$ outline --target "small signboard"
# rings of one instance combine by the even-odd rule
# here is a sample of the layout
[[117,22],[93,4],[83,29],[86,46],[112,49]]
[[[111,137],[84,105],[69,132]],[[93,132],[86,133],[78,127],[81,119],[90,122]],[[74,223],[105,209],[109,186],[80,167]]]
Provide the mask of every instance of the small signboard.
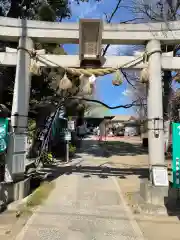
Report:
[[173,173],[173,187],[176,188],[180,188],[180,123],[172,123],[172,147],[173,151],[172,155],[173,159],[172,169]]
[[73,121],[68,121],[68,129],[72,131],[76,130],[75,129],[75,122]]
[[21,153],[26,151],[27,145],[27,136],[24,134],[20,134],[16,135],[18,134],[13,134],[14,140],[14,153],[18,153],[21,152]]
[[167,168],[162,166],[163,167],[159,166],[153,166],[152,170],[153,182],[155,186],[168,186],[169,184],[168,175]]
[[71,139],[71,134],[68,130],[66,133],[65,131],[65,141],[70,141]]

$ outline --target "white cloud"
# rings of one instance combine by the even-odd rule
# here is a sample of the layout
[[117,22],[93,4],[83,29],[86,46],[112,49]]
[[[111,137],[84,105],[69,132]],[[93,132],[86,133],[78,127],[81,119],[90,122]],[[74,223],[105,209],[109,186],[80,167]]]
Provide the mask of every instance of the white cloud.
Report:
[[[117,55],[121,56],[124,55],[128,47],[127,45],[110,45],[110,46],[107,51],[106,55],[109,56],[113,56],[111,55],[115,56],[119,56]],[[104,45],[103,47],[104,49],[106,45]]]
[[98,7],[100,3],[95,2],[94,0],[94,2],[88,1],[90,2],[85,2],[78,4],[74,1],[72,1],[72,16],[76,18],[76,19],[85,18],[97,18],[95,17],[99,18],[101,17],[100,14],[99,9]]
[[97,10],[97,4],[92,5],[88,4],[89,5],[84,8],[83,6],[82,9],[81,13],[79,17],[81,18],[85,18],[90,17],[92,18],[92,14],[90,13],[96,13],[94,14],[93,15],[94,18],[97,14],[96,12]]
[[[106,54],[107,56],[114,55],[119,55],[120,46],[118,45],[110,45],[110,46],[107,51]],[[103,49],[105,47],[104,45]]]
[[133,51],[132,55],[139,57],[137,56],[143,56],[144,52],[143,50],[139,51],[135,51],[137,50]]
[[132,95],[132,91],[129,89],[127,89],[123,91],[122,94],[122,95],[127,96],[131,96]]

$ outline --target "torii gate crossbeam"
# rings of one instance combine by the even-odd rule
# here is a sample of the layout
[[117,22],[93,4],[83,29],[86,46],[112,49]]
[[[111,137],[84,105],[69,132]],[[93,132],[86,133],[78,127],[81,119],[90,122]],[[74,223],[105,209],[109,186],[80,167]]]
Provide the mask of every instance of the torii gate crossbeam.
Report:
[[[63,65],[63,67],[68,68],[78,68],[80,67],[80,63],[79,56],[77,55],[63,55],[43,54],[39,54],[40,58],[40,59],[37,59],[37,65],[41,66],[42,67],[48,67],[57,68],[57,66],[59,66]],[[137,62],[139,61],[134,61],[138,58],[134,56],[106,56],[104,62],[101,67],[104,68],[117,68],[117,66],[123,66],[124,63],[128,63],[133,61]],[[167,55],[166,53],[161,55],[161,66],[162,70],[171,70],[173,71],[180,70],[180,58],[178,57],[166,56]],[[17,62],[17,53],[15,52],[0,52],[0,61],[1,65],[10,66],[16,66]],[[148,64],[144,62],[140,62],[136,64],[135,63],[133,67],[132,65],[130,68],[136,69],[138,70],[143,68],[148,67]],[[121,68],[123,68],[128,69],[131,64],[127,65],[126,66]],[[41,57],[42,57],[42,61],[40,61]]]

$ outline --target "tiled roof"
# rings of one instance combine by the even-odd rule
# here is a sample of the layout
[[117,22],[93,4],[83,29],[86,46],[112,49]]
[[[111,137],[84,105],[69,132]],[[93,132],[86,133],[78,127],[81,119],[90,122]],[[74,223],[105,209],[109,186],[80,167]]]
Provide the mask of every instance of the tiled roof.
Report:
[[109,109],[99,104],[91,104],[89,109],[85,112],[84,117],[87,118],[102,118],[110,116],[112,116],[112,114]]
[[137,119],[133,116],[129,115],[117,115],[111,120],[114,121],[126,121],[135,120]]

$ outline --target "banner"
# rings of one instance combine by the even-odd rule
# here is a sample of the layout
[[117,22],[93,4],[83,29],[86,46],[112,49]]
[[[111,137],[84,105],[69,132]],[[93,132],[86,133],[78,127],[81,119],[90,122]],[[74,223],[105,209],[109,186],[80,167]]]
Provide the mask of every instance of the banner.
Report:
[[168,150],[170,137],[170,121],[165,121],[164,124],[164,132],[165,146],[165,154]]
[[180,123],[172,123],[172,142],[173,154],[172,152],[173,160],[172,168],[173,174],[173,187],[176,188],[180,188]]
[[8,132],[9,122],[8,118],[0,118],[0,153],[4,153],[6,151],[8,144],[8,135],[9,137]]

